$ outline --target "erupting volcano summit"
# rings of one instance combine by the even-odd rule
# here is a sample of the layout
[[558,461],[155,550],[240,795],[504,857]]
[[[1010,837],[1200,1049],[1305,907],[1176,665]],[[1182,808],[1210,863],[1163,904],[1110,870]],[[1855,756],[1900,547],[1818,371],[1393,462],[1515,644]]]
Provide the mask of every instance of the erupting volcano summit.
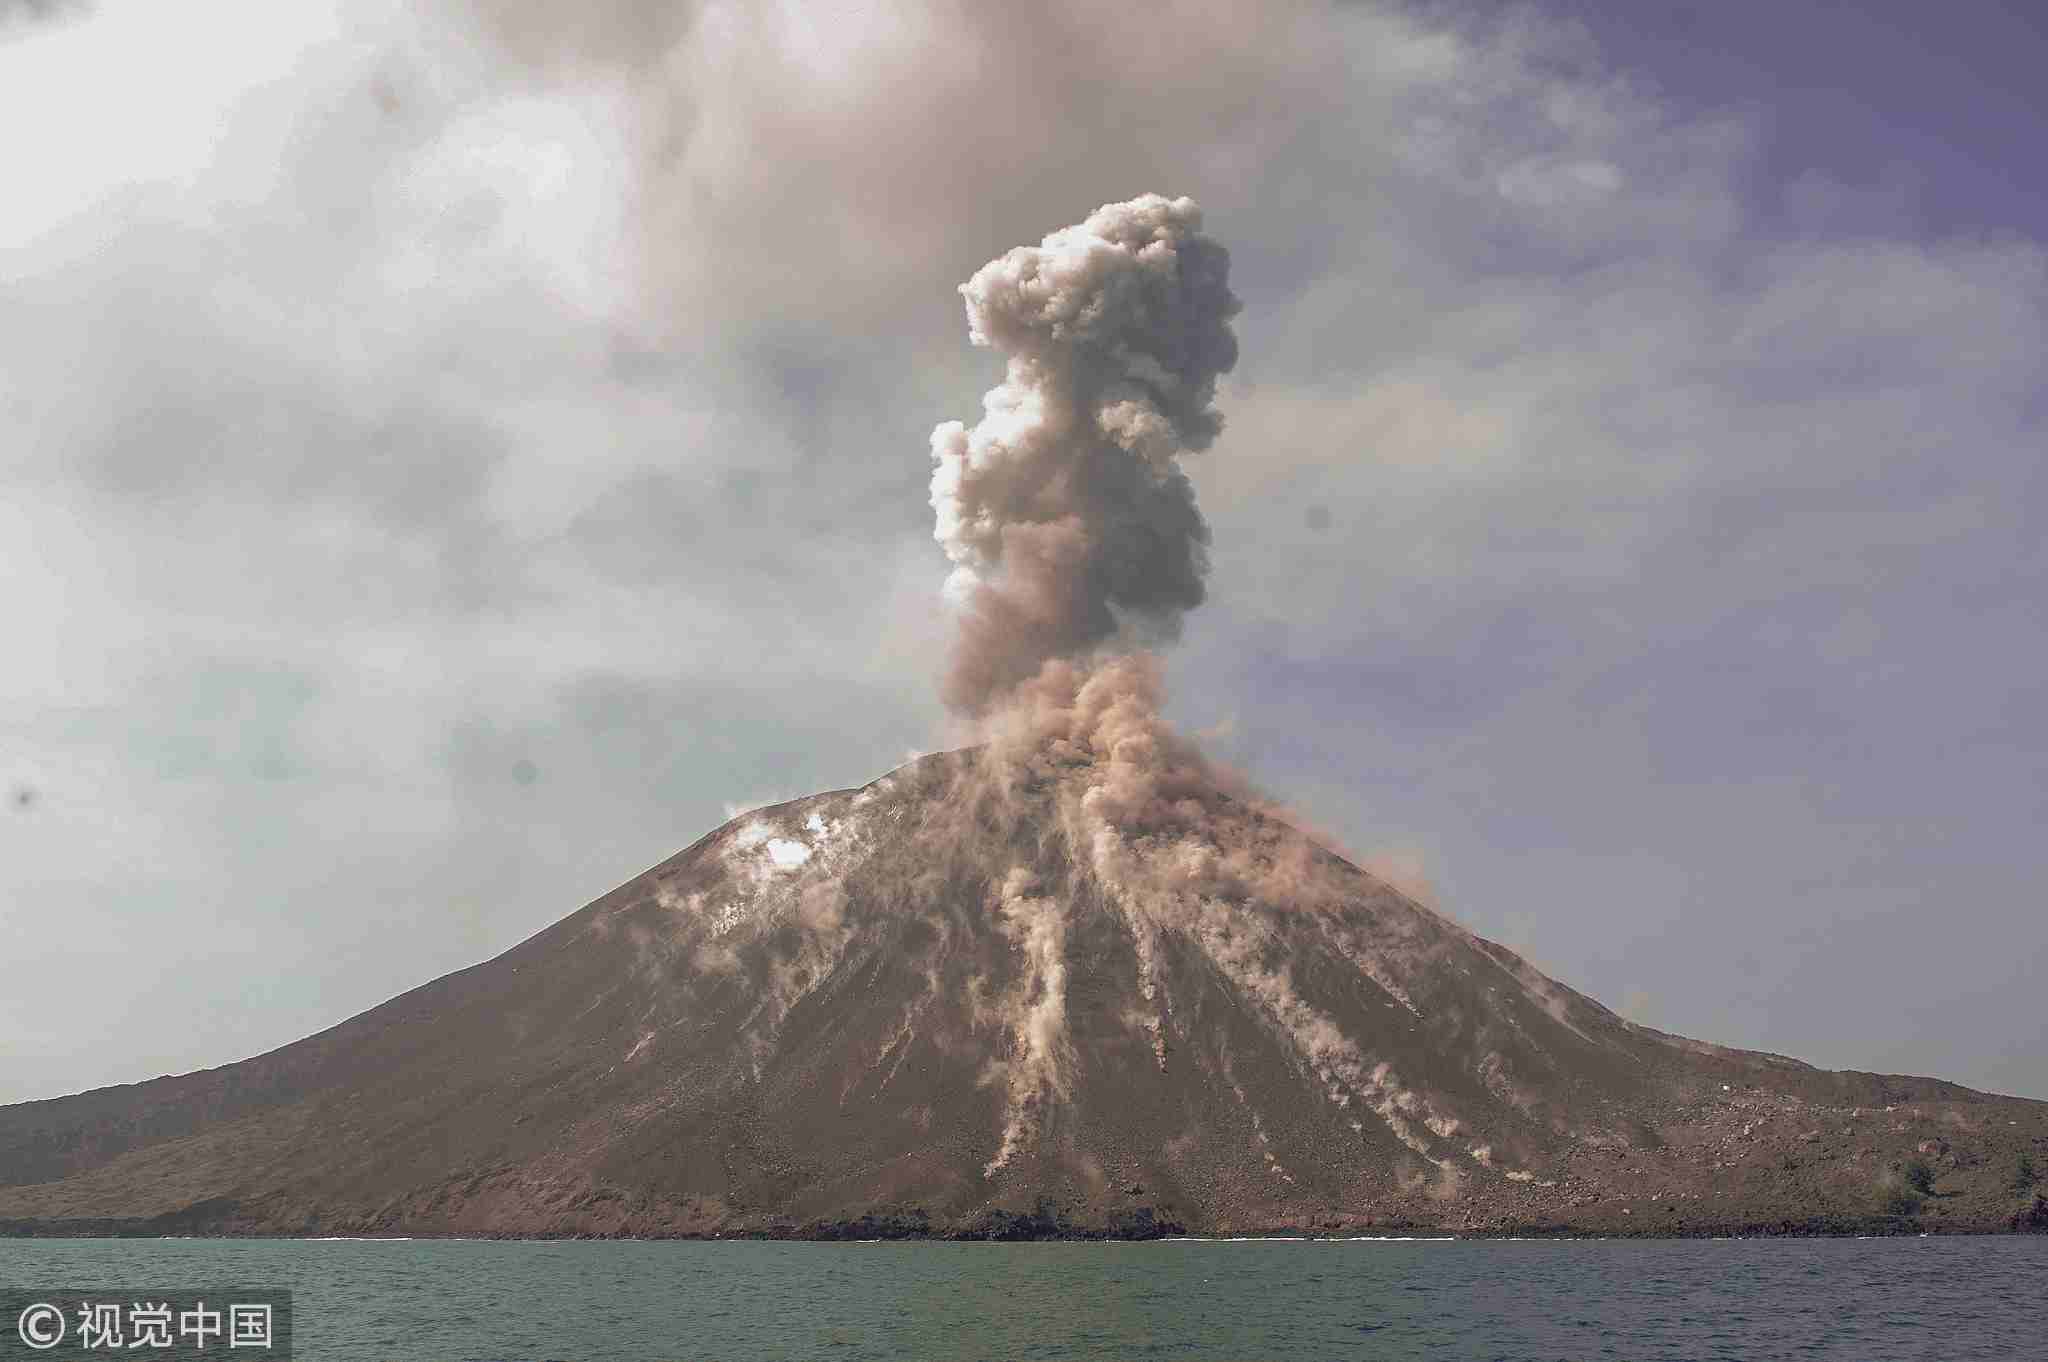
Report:
[[1227,259],[1190,200],[1143,196],[990,262],[963,288],[973,338],[1007,356],[981,422],[936,429],[932,494],[959,630],[942,689],[974,741],[869,783],[747,814],[492,961],[438,980],[311,1038],[221,1069],[0,1109],[0,1233],[200,1233],[1020,1235],[1425,1227],[1654,1233],[2000,1227],[2048,1222],[2004,1182],[2019,1152],[2048,1145],[2048,1106],[1923,1079],[1834,1072],[1634,1026],[1319,845],[1160,718],[1162,644],[1204,595],[1208,534],[1179,458],[1217,441],[1216,381],[1236,360]]

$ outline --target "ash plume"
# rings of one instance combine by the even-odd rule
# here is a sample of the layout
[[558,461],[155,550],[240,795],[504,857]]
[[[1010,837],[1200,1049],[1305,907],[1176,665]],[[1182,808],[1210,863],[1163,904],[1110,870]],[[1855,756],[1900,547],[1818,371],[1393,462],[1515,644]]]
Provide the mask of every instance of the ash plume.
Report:
[[[1368,928],[1342,910],[1354,886],[1338,865],[1162,718],[1162,667],[1144,645],[1171,640],[1205,593],[1208,533],[1179,455],[1208,448],[1222,427],[1213,403],[1217,379],[1236,362],[1227,250],[1204,234],[1194,201],[1149,195],[1114,205],[987,264],[963,286],[972,341],[1006,353],[1005,381],[984,397],[985,417],[972,430],[952,421],[933,431],[935,532],[955,566],[947,591],[960,615],[942,698],[979,723],[987,739],[962,777],[961,810],[1029,809],[1049,790],[1060,839],[1123,924],[1138,972],[1127,1024],[1144,1034],[1160,1070],[1167,1070],[1176,1003],[1161,957],[1193,951],[1255,1007],[1313,1083],[1362,1136],[1368,1115],[1415,1155],[1445,1167],[1463,1123],[1342,1029],[1296,985],[1290,945],[1303,922],[1395,1004],[1416,1012],[1397,978],[1442,930],[1404,910],[1378,915]],[[1026,891],[1028,869],[990,864],[1005,930],[1026,954],[1019,987],[992,1009],[1011,1039],[1002,1141],[983,1174],[994,1178],[1042,1130],[1046,1107],[1068,1089],[1063,908]],[[949,841],[974,843],[966,825]]]
[[1222,426],[1213,404],[1216,380],[1236,363],[1237,347],[1228,323],[1241,306],[1228,287],[1228,251],[1201,232],[1201,211],[1192,200],[1150,194],[1099,208],[1084,221],[991,261],[962,286],[972,341],[1007,355],[1004,381],[985,395],[980,423],[944,422],[933,432],[935,535],[954,564],[947,593],[961,614],[942,694],[949,707],[974,717],[986,714],[1055,660],[1083,660],[1110,641],[1163,642],[1177,637],[1181,616],[1204,600],[1209,532],[1178,456],[1208,447]]

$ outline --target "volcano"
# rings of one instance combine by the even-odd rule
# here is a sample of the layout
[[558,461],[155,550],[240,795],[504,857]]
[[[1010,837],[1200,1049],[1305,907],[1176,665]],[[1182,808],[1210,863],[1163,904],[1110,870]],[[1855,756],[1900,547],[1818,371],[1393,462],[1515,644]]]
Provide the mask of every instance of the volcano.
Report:
[[1134,797],[1131,760],[1060,741],[931,755],[866,785],[751,812],[491,961],[434,981],[311,1038],[222,1068],[0,1108],[0,1232],[582,1236],[1149,1235],[1299,1229],[1713,1233],[2007,1228],[2043,1215],[2011,1176],[2021,1153],[2048,1151],[2048,1104],[1987,1095],[1932,1079],[1821,1071],[1789,1059],[1685,1040],[1631,1023],[1304,837],[1274,810],[1214,779],[1162,779],[1154,752]]
[[739,819],[494,960],[434,982],[296,1045],[208,1072],[0,1109],[0,1232],[1043,1236],[1416,1227],[1659,1233],[2048,1226],[2022,1153],[2048,1154],[2048,1107],[1923,1079],[1840,1073],[1668,1036],[1627,1022],[1323,847],[1165,723],[1158,646],[1204,598],[1210,536],[1180,456],[1206,451],[1222,429],[1216,385],[1237,361],[1228,257],[1192,200],[1146,193],[992,260],[961,286],[972,341],[1006,357],[976,426],[948,420],[933,430],[931,498],[955,630],[941,696],[981,745],[923,759],[863,787],[783,804]]

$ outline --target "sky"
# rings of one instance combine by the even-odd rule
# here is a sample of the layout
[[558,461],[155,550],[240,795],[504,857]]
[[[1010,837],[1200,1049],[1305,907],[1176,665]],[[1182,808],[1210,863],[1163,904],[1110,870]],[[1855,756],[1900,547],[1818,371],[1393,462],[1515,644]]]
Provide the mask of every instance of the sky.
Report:
[[1145,191],[1192,196],[1232,256],[1240,361],[1219,387],[1222,437],[1185,461],[1214,534],[1209,596],[1167,662],[1172,716],[1335,844],[1638,1022],[1835,1067],[1923,1074],[2048,1099],[2048,631],[2044,419],[2048,23],[2031,4],[1171,3],[1156,7],[495,0],[1,3],[0,603],[10,634],[0,688],[0,1102],[224,1064],[278,1046],[508,947],[756,803],[860,784],[948,738],[935,688],[946,637],[928,493],[932,426],[975,417],[998,362],[969,346],[957,285],[1000,252]]

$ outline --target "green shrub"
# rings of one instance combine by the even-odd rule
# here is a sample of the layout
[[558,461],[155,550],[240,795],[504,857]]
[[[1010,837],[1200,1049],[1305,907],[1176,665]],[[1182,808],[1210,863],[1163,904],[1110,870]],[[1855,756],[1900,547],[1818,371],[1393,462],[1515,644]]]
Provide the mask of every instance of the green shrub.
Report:
[[1905,1166],[1903,1173],[1907,1185],[1915,1192],[1922,1196],[1932,1195],[1936,1173],[1925,1159],[1914,1159]]
[[2009,1188],[2016,1193],[2025,1193],[2039,1182],[2040,1176],[2031,1154],[2021,1153],[2018,1158]]
[[1922,1198],[1911,1191],[1904,1189],[1895,1189],[1884,1195],[1883,1206],[1885,1213],[1892,1216],[1907,1217],[1918,1216],[1922,1207]]

